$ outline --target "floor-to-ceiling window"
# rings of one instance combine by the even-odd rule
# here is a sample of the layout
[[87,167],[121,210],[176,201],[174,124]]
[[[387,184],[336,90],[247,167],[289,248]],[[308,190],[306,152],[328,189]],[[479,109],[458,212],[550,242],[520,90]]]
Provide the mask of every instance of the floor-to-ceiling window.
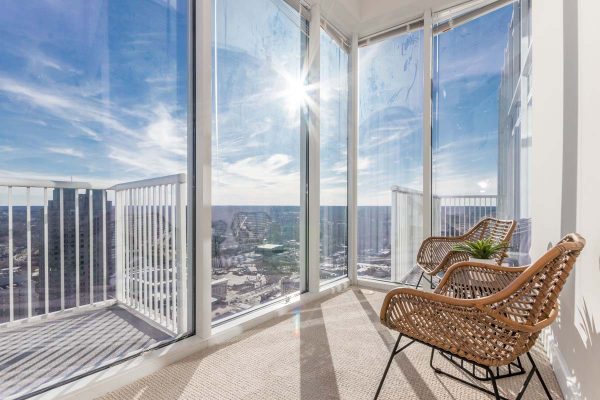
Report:
[[188,148],[188,2],[184,0],[87,1],[63,0],[40,2],[5,0],[0,13],[0,349],[0,398],[26,395],[164,343],[192,331],[192,283],[186,235],[191,210],[187,208],[188,162],[192,158]]
[[299,13],[282,0],[253,0],[249,1],[217,0],[214,4],[214,73],[213,82],[214,114],[212,141],[212,309],[213,321],[219,321],[299,291],[301,282],[302,196],[303,141],[306,127],[305,56],[307,49],[307,22]]
[[522,0],[485,13],[478,9],[456,14],[441,13],[435,17],[433,46],[432,181],[433,194],[432,225],[434,233],[445,236],[462,234],[485,216],[518,220],[518,225],[511,244],[512,262],[528,263],[529,259],[530,232],[528,160],[531,147],[531,133],[527,116],[531,107],[530,75],[531,65],[529,22],[530,0]]
[[423,108],[423,29],[417,29],[370,44],[366,43],[359,51],[359,129],[357,170],[358,194],[358,276],[401,281],[408,279],[416,258],[416,253],[423,236],[423,163],[423,132],[422,128]]
[[348,142],[349,100],[348,96],[349,64],[348,44],[338,35],[333,37],[321,28],[320,39],[320,261],[320,276],[322,281],[347,276],[348,257],[347,240],[347,210]]

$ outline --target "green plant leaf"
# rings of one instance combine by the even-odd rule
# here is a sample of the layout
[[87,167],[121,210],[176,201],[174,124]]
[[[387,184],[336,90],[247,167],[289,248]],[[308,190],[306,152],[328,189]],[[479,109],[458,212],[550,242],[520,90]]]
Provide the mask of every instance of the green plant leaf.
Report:
[[468,241],[454,246],[452,250],[466,253],[473,258],[484,259],[493,259],[495,256],[504,252],[509,248],[508,244],[504,242],[496,243],[490,238],[473,241]]

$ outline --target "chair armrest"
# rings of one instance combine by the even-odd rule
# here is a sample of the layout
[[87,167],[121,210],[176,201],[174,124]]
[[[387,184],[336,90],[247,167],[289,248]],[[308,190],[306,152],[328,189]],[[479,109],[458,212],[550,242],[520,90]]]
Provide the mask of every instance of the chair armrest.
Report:
[[381,322],[387,325],[385,322],[387,318],[390,307],[395,303],[405,300],[409,301],[416,300],[430,303],[445,304],[453,306],[463,307],[476,309],[477,300],[469,299],[464,299],[448,297],[437,293],[427,292],[410,288],[397,288],[388,292],[383,302],[380,314]]
[[454,298],[467,299],[477,299],[492,295],[504,289],[522,273],[528,267],[508,267],[468,261],[454,264],[448,270],[440,283],[436,289],[435,293]]

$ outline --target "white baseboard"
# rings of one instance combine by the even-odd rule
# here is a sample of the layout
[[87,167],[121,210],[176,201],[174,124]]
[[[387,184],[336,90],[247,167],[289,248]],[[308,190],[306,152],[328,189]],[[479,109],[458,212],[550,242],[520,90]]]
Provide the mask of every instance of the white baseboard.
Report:
[[403,287],[402,285],[388,281],[374,279],[362,278],[359,277],[357,280],[357,286],[362,288],[371,289],[379,291],[384,291],[386,292],[399,287]]
[[[386,292],[398,288],[406,287],[409,288],[414,288],[414,286],[407,285],[390,281],[381,280],[377,279],[363,278],[359,277],[357,280],[357,286],[363,288],[371,289]],[[419,290],[429,292],[433,291],[427,281],[423,280],[424,284],[420,286]]]
[[547,328],[543,332],[541,336],[545,351],[550,361],[565,400],[582,400],[581,388],[577,379],[568,366],[555,338],[551,328]]

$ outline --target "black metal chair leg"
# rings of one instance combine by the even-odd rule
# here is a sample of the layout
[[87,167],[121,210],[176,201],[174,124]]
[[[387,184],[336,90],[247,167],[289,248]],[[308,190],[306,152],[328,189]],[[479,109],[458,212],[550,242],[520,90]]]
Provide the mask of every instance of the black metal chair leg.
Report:
[[488,366],[487,371],[490,374],[493,388],[494,394],[496,400],[500,400],[501,398],[496,381],[496,378],[491,369]]
[[431,350],[430,363],[430,367],[435,371],[437,371],[438,370],[434,367],[433,362],[435,349],[433,347]]
[[527,355],[532,365],[533,369],[534,370],[535,370],[537,376],[549,400],[552,400],[552,397],[548,388],[545,382],[542,377],[540,372],[531,355],[528,351]]
[[395,356],[403,334],[399,334],[398,338],[392,351],[386,367],[383,375],[380,382],[376,393],[374,399],[376,400],[378,397],[383,386],[386,377],[392,362]]
[[491,376],[490,379],[492,382],[493,387],[493,391],[475,384],[475,383],[462,379],[459,377],[446,372],[437,367],[433,365],[434,353],[435,350],[432,346],[432,352],[430,358],[430,367],[437,373],[453,379],[464,384],[469,386],[475,389],[494,396],[496,400],[508,400],[507,398],[500,395],[496,381],[496,378],[492,372],[491,368],[480,365],[480,367],[485,369],[487,374]]
[[415,287],[417,289],[419,288],[421,280],[422,280],[424,275],[424,271],[423,270],[418,281]]
[[[430,366],[436,373],[446,376],[483,392],[493,395],[496,400],[509,400],[500,394],[497,382],[497,374],[494,374],[491,367],[477,364],[480,368],[486,369],[486,378],[488,375],[492,384],[493,391],[475,384],[469,381],[448,373],[433,365],[435,351],[440,351],[443,356],[444,354],[442,350],[437,350],[431,345]],[[527,355],[532,366],[515,400],[521,400],[535,372],[540,381],[548,399],[553,400],[548,388],[541,375],[541,374],[530,353],[528,351]],[[400,334],[393,349],[378,388],[374,399],[377,400],[394,357],[399,353],[416,341],[413,340],[398,349],[402,335]],[[519,358],[517,362],[520,369],[525,373]],[[516,372],[514,375],[520,374]],[[459,357],[462,361],[464,360]]]
[[527,376],[515,400],[520,400],[523,396],[529,384],[534,373],[535,368],[534,366]]
[[416,286],[414,287],[417,289],[419,288],[420,284],[420,283],[423,279],[428,282],[430,283],[430,287],[431,289],[435,289],[434,283],[433,282],[434,276],[430,276],[429,278],[425,276],[425,272],[423,271],[421,274]]

